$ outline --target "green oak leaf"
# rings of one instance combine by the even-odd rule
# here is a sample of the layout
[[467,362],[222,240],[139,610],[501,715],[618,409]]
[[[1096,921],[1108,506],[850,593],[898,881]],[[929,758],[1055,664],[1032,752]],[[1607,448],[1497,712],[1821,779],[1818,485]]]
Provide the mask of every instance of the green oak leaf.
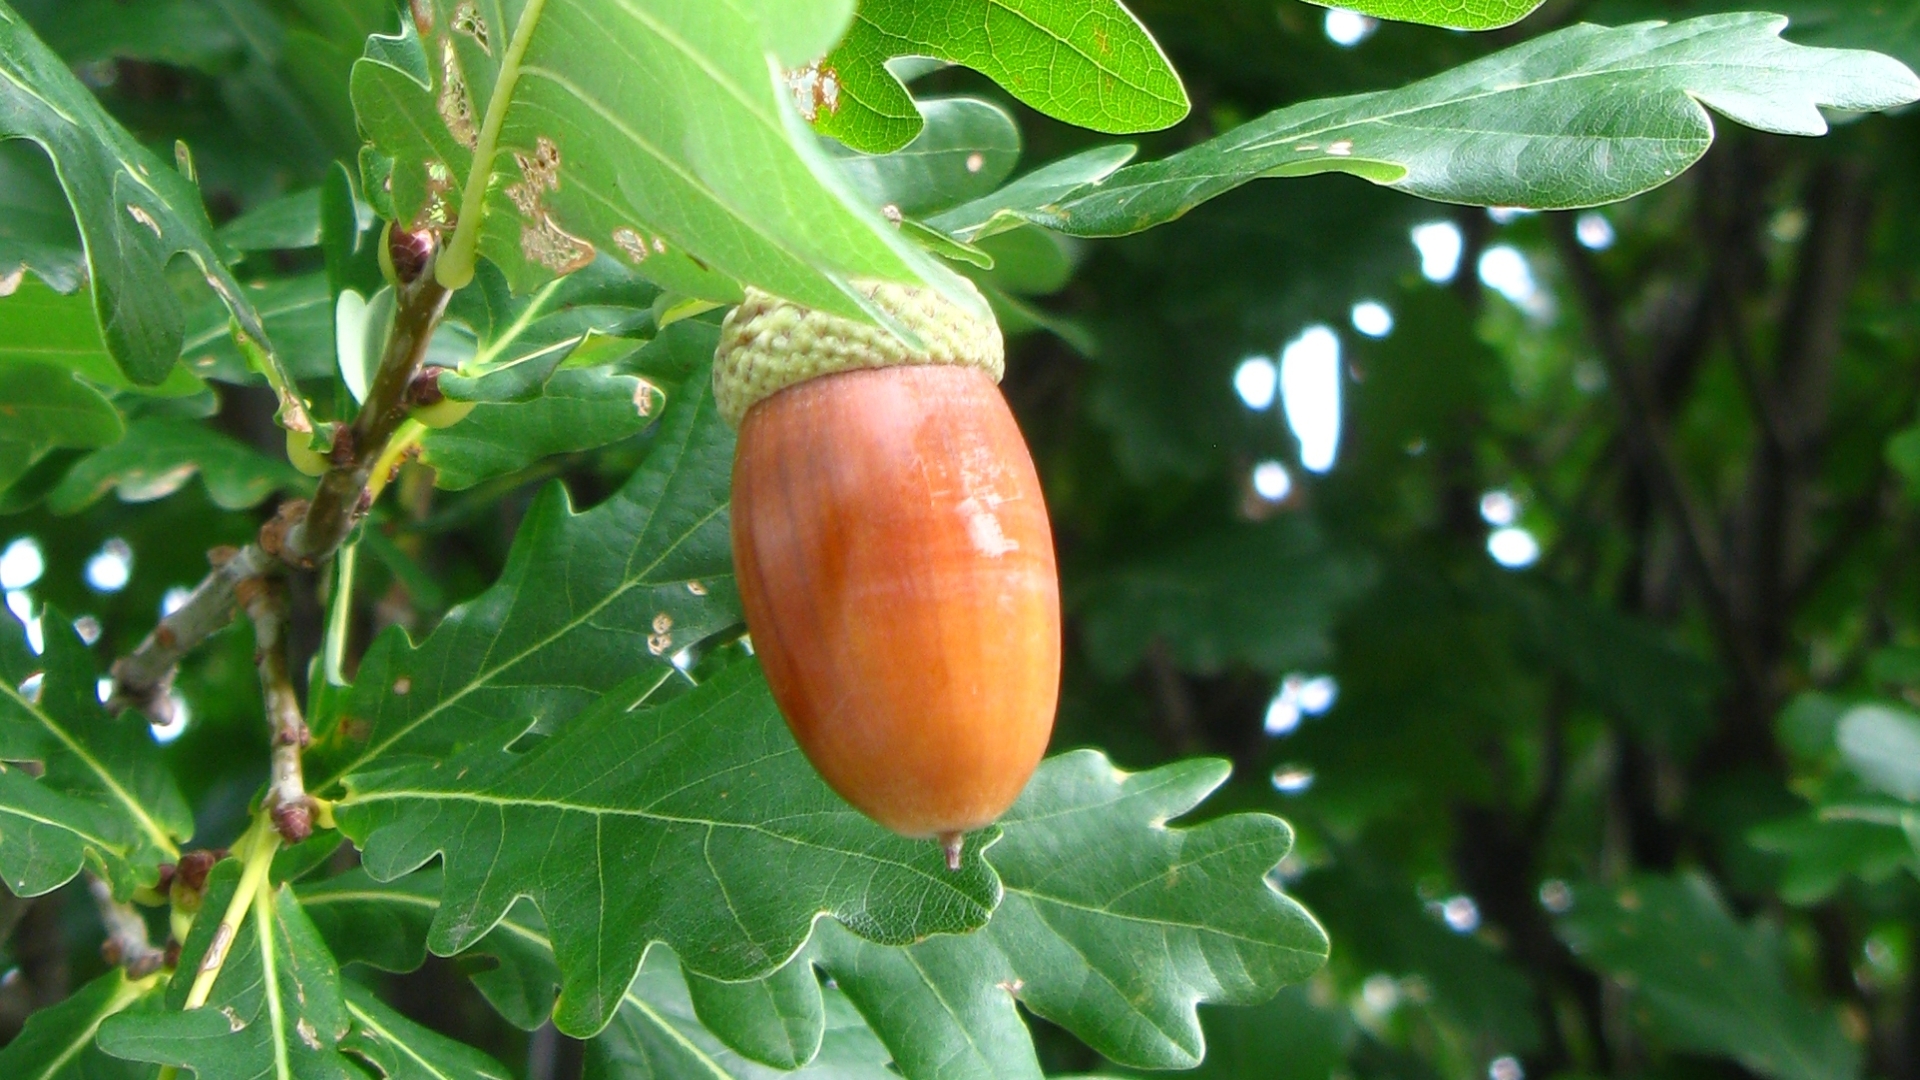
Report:
[[762,979],[731,983],[696,975],[685,976],[686,989],[695,1016],[730,1048],[750,1060],[778,1069],[798,1069],[813,1061],[822,1048],[827,1024],[826,1009],[814,969],[804,952]]
[[353,72],[353,96],[362,127],[380,150],[394,158],[391,193],[401,221],[451,233],[437,271],[449,287],[466,284],[478,253],[499,264],[517,293],[585,265],[604,251],[671,291],[725,302],[739,298],[739,283],[753,284],[816,308],[873,320],[869,302],[847,283],[850,277],[930,282],[963,299],[950,273],[905,241],[876,213],[861,207],[785,99],[763,42],[762,13],[785,31],[808,28],[830,39],[847,14],[842,0],[750,0],[692,5],[653,0],[611,5],[583,0],[542,0],[515,6],[512,21],[497,0],[416,4],[417,17],[400,38],[375,38]]
[[[333,303],[325,274],[318,272],[249,283],[243,288],[256,306],[288,372],[295,379],[306,381],[331,379],[336,371]],[[252,370],[232,338],[226,311],[217,303],[208,302],[191,311],[188,332],[181,346],[185,366],[197,376],[238,384],[259,383],[263,378]]]
[[1027,105],[1069,124],[1107,133],[1145,132],[1169,127],[1188,115],[1189,101],[1177,73],[1150,34],[1119,0],[959,0],[933,5],[907,0],[863,0],[854,22],[839,46],[820,63],[820,72],[837,82],[837,94],[820,94],[815,128],[863,152],[884,153],[906,146],[921,130],[922,118],[905,86],[885,65],[898,56],[922,56],[964,65],[987,75]]
[[1840,720],[1836,729],[1836,739],[1843,757],[1854,772],[1873,789],[1910,803],[1920,803],[1920,718],[1908,711],[1880,705],[1864,705],[1851,710]]
[[1838,1016],[1801,999],[1788,985],[1779,933],[1762,925],[1741,927],[1705,880],[1698,877],[1664,878],[1642,875],[1621,888],[1577,887],[1572,908],[1559,920],[1558,931],[1585,964],[1634,986],[1635,1011],[1649,1017],[1653,1028],[1677,1049],[1732,1058],[1756,1074],[1775,1080],[1852,1080],[1859,1075],[1861,1051],[1847,1036]]
[[897,1080],[898,1075],[888,1067],[887,1051],[839,992],[814,990],[821,998],[822,1025],[818,1053],[796,1071],[782,1071],[747,1060],[714,1037],[696,1018],[685,979],[672,954],[663,949],[653,951],[623,998],[610,1026],[586,1046],[586,1080],[775,1080],[781,1076],[801,1080]]
[[[428,930],[440,902],[444,876],[436,866],[386,882],[376,881],[361,868],[296,889],[301,903],[335,957],[343,965],[357,962],[390,972],[416,971],[426,959]],[[540,1027],[549,1017],[560,979],[543,922],[533,904],[523,899],[515,904],[494,928],[461,955],[493,958],[498,965],[469,971],[471,982],[506,1020],[527,1031]]]
[[1820,108],[1877,111],[1920,99],[1920,80],[1902,64],[1877,53],[1805,47],[1780,40],[1783,17],[1746,13],[1610,28],[1576,24],[1400,89],[1301,103],[1274,112],[1165,159],[1133,165],[1028,217],[1060,231],[1087,236],[1121,235],[1178,218],[1199,204],[1257,178],[1345,172],[1422,197],[1450,202],[1550,209],[1584,207],[1617,201],[1664,184],[1699,160],[1714,139],[1710,109],[1747,126],[1778,134],[1821,135],[1828,129]]
[[1378,18],[1462,30],[1491,30],[1517,23],[1541,6],[1544,0],[1339,0],[1338,4],[1327,0],[1305,0],[1321,6],[1342,8]]
[[311,248],[320,245],[321,221],[321,193],[319,188],[309,188],[287,194],[252,208],[219,228],[216,235],[221,243],[243,252],[257,252]]
[[0,422],[4,423],[7,438],[39,446],[77,448],[92,448],[110,445],[119,440],[125,431],[119,412],[101,392],[75,378],[69,370],[43,363],[4,363],[0,365]]
[[[831,926],[819,927],[804,957],[825,969],[872,1026],[909,1080],[1039,1077],[1039,1065],[1015,1004],[1064,1027],[1114,1062],[1141,1068],[1192,1068],[1206,1052],[1195,1008],[1201,1002],[1254,1004],[1317,970],[1327,957],[1328,939],[1308,911],[1269,885],[1266,876],[1291,848],[1292,834],[1285,822],[1263,814],[1236,814],[1187,828],[1168,828],[1165,822],[1191,811],[1227,778],[1226,762],[1195,759],[1129,775],[1096,751],[1078,751],[1048,759],[1002,824],[1003,839],[986,853],[1003,884],[1004,898],[985,929],[963,936],[937,936],[903,948],[873,944]],[[700,1013],[722,1039],[745,1050],[755,1013],[739,1008]]]
[[0,1075],[12,1080],[146,1080],[155,1073],[151,1066],[112,1058],[95,1044],[95,1036],[103,1022],[115,1015],[156,1005],[165,985],[159,974],[135,981],[127,979],[123,970],[116,968],[85,985],[63,1001],[30,1014],[21,1033],[0,1050]]
[[130,381],[151,386],[166,379],[180,354],[185,316],[166,274],[166,263],[174,253],[186,253],[249,335],[262,342],[268,339],[253,305],[214,251],[211,228],[194,185],[143,147],[109,115],[60,58],[42,44],[19,14],[0,2],[0,100],[6,104],[0,139],[26,139],[41,146],[52,160],[84,241],[92,300],[109,351]]
[[[175,978],[168,987],[165,1011],[122,1013],[101,1024],[98,1046],[115,1057],[189,1069],[202,1080],[276,1077],[288,1080],[364,1080],[365,1074],[340,1052],[351,1022],[337,967],[288,886],[261,889],[234,937],[205,1006],[182,1010],[193,978]],[[225,912],[242,876],[237,859],[220,862],[209,878],[203,911]],[[178,972],[195,972],[213,941],[220,918],[197,918],[181,951]]]
[[514,298],[502,272],[487,260],[477,267],[473,287],[458,292],[449,305],[448,318],[469,328],[476,341],[474,355],[440,377],[440,387],[446,395],[462,401],[497,402],[536,400],[549,376],[575,353],[589,333],[611,335],[653,330],[651,310],[660,290],[603,254],[585,268],[544,285],[525,297]]
[[1122,167],[1133,157],[1137,149],[1128,143],[1090,149],[1034,170],[993,192],[928,218],[928,225],[963,241],[975,242],[1024,226],[1028,217],[1039,213],[1061,198],[1088,185],[1097,184]]
[[[390,629],[365,655],[344,719],[319,731],[308,771],[312,790],[323,791],[348,772],[391,764],[392,757],[440,757],[509,728],[516,734],[533,717],[550,729],[641,672],[672,673],[672,654],[738,622],[728,534],[727,501],[734,437],[712,405],[709,362],[703,362],[681,382],[663,387],[669,397],[646,458],[618,492],[587,512],[573,513],[563,489],[553,485],[530,507],[500,579],[491,589],[449,613],[418,647]],[[689,322],[686,333],[709,359],[718,328]]]
[[1213,673],[1239,662],[1276,674],[1327,655],[1334,613],[1345,603],[1365,592],[1374,578],[1373,566],[1363,557],[1331,552],[1319,532],[1302,518],[1288,516],[1264,525],[1233,524],[1088,575],[1072,605],[1080,611],[1086,653],[1100,670],[1118,677],[1133,669],[1155,641],[1164,642],[1182,669]]
[[1920,8],[1900,0],[1769,0],[1765,4],[1728,0],[1601,0],[1582,13],[1590,20],[1603,23],[1618,23],[1651,18],[1669,19],[1758,8],[1790,18],[1788,36],[1804,45],[1870,49],[1896,57],[1911,66],[1920,65]]
[[[789,963],[767,979],[730,983],[684,974],[668,948],[650,949],[640,973],[627,988],[613,1021],[589,1046],[603,1077],[770,1080],[777,1070],[803,1069],[797,1077],[886,1076],[887,1054],[838,991],[822,991],[808,962]],[[434,867],[382,884],[359,869],[299,890],[302,904],[342,963],[358,961],[392,971],[414,970],[425,958],[428,926],[438,908],[442,877]],[[532,905],[522,900],[468,954],[498,957],[500,967],[469,969],[472,982],[510,1022],[529,1030],[545,1022],[559,977],[547,932]],[[725,1043],[704,1029],[716,1014],[725,1017],[729,1034]],[[657,1071],[634,1073],[643,1063]]]
[[254,448],[197,421],[155,415],[131,422],[123,440],[79,459],[47,496],[49,509],[58,514],[71,514],[83,510],[113,490],[123,502],[145,502],[171,495],[197,474],[215,505],[227,509],[244,509],[258,505],[276,491],[305,491],[311,483],[284,460],[267,457]]
[[339,1048],[374,1065],[386,1080],[510,1080],[513,1074],[484,1053],[432,1031],[404,1017],[380,1000],[372,991],[356,983],[346,982],[344,988],[351,1025]]
[[[437,485],[459,490],[522,469],[547,456],[591,449],[642,433],[659,419],[663,396],[655,372],[693,370],[711,358],[714,346],[711,326],[683,321],[669,326],[659,336],[636,349],[635,343],[599,336],[597,326],[653,325],[652,312],[617,305],[618,294],[599,297],[610,302],[602,307],[583,289],[553,315],[513,323],[525,332],[481,344],[480,357],[502,357],[491,373],[475,379],[443,376],[442,386],[453,383],[454,396],[476,386],[483,393],[511,393],[516,383],[531,382],[535,396],[501,403],[485,401],[453,427],[428,432],[422,443],[422,461],[435,468]],[[633,352],[632,356],[590,367],[570,366],[603,344],[609,353]],[[560,361],[555,357],[566,357],[569,365],[547,376]]]
[[[63,295],[75,293],[83,279],[85,258],[74,216],[51,162],[38,144],[23,140],[4,140],[0,142],[0,284],[13,276],[16,270],[27,270]],[[88,297],[79,298],[91,318],[93,305]]]
[[522,895],[533,899],[546,920],[563,978],[553,1021],[564,1031],[587,1036],[605,1026],[651,941],[665,942],[700,974],[736,980],[761,976],[792,957],[821,915],[830,915],[871,939],[902,945],[930,934],[969,931],[987,920],[999,886],[976,852],[957,873],[945,870],[937,845],[898,838],[862,817],[826,788],[795,746],[756,664],[739,664],[663,706],[638,707],[645,694],[675,673],[644,674],[559,729],[518,754],[509,750],[539,718],[529,713],[495,739],[449,758],[351,775],[335,811],[343,830],[361,844],[366,867],[376,877],[393,878],[440,856],[447,884],[428,939],[433,952],[452,956],[476,942]]
[[642,432],[654,422],[661,402],[656,387],[639,377],[601,367],[555,372],[532,400],[480,404],[464,419],[449,428],[429,431],[422,442],[421,461],[435,469],[435,484],[444,489],[465,489],[492,478],[516,472],[550,455],[593,449]]
[[[193,819],[144,723],[134,714],[111,717],[99,702],[96,687],[99,671],[66,617],[51,609],[42,613],[45,652],[37,657],[29,646],[24,626],[10,615],[0,618],[0,763],[0,825],[0,874],[15,895],[35,896],[62,885],[86,866],[111,883],[115,895],[124,898],[138,885],[154,883],[160,862],[178,859],[177,843],[192,834]],[[40,762],[45,774],[34,778],[19,762]],[[43,675],[36,688],[27,682],[36,673]]]
[[0,297],[0,370],[11,364],[47,364],[68,370],[98,387],[164,397],[185,397],[201,392],[205,385],[183,365],[176,364],[162,383],[146,387],[129,381],[106,349],[89,297],[78,292],[63,293],[36,277],[21,277],[10,296]]
[[866,155],[842,149],[835,156],[857,193],[872,207],[891,206],[902,214],[919,217],[990,194],[1005,180],[1019,158],[1022,137],[1013,118],[999,106],[975,97],[925,99],[918,104],[926,125],[909,144],[888,154]]

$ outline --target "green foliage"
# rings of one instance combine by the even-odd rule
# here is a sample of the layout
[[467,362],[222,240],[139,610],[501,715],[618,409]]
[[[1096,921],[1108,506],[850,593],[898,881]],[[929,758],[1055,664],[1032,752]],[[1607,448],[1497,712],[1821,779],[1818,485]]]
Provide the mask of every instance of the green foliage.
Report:
[[30,140],[53,160],[85,245],[93,301],[107,347],[129,380],[149,385],[164,381],[180,353],[183,319],[181,306],[164,274],[167,259],[176,252],[187,253],[248,332],[264,339],[255,311],[212,246],[211,230],[193,185],[138,144],[110,118],[59,57],[38,40],[17,13],[0,4],[0,66],[4,66],[7,115],[0,138]]
[[[350,1018],[338,968],[288,888],[263,888],[227,948],[223,970],[232,976],[219,980],[203,1007],[181,1011],[192,978],[173,978],[167,993],[168,1010],[120,1013],[101,1024],[99,1046],[114,1057],[186,1068],[201,1077],[282,1076],[356,1078],[358,1071],[342,1053],[341,1040],[348,1035]],[[224,912],[242,882],[240,864],[230,859],[217,866],[208,882],[206,905],[216,917],[199,918],[181,950],[180,972],[194,972],[213,943]]]
[[276,491],[302,491],[307,481],[285,462],[269,458],[247,445],[190,420],[158,416],[134,421],[117,443],[79,459],[47,496],[48,507],[56,513],[69,514],[86,508],[112,490],[125,502],[146,502],[172,494],[197,474],[215,505],[229,510],[256,506]]
[[1256,178],[1343,172],[1431,199],[1474,204],[1573,209],[1621,200],[1665,183],[1700,159],[1714,138],[1707,107],[1750,127],[1782,134],[1819,135],[1828,129],[1818,108],[1883,109],[1920,98],[1920,82],[1905,66],[1877,54],[1816,49],[1780,41],[1785,19],[1741,14],[1616,28],[1572,26],[1402,89],[1313,102],[1282,109],[1164,160],[1129,166],[1100,185],[1035,214],[1033,219],[1076,235],[1108,236],[1134,232],[1177,218],[1200,203]]
[[[192,816],[148,736],[138,724],[118,721],[103,709],[95,692],[96,671],[79,637],[56,612],[49,612],[44,631],[45,652],[36,656],[18,619],[0,617],[0,759],[9,763],[0,772],[0,872],[8,889],[19,896],[36,896],[64,884],[87,866],[110,882],[116,895],[126,896],[135,886],[154,882],[160,862],[177,856],[176,844],[192,834]],[[37,777],[19,763],[36,763],[42,771]]]
[[1643,876],[1616,890],[1582,889],[1560,927],[1570,944],[1586,961],[1628,982],[1650,1021],[1673,1045],[1698,1052],[1731,1056],[1758,1074],[1777,1080],[1835,1080],[1859,1075],[1859,1053],[1834,1016],[1809,1004],[1790,989],[1785,977],[1778,934],[1763,926],[1741,927],[1705,881],[1697,878],[1665,879]]
[[1519,21],[1541,6],[1544,0],[1344,0],[1340,7],[1376,17],[1465,30],[1483,30],[1496,29]]
[[[0,570],[0,928],[26,911],[0,962],[0,1076],[69,1077],[567,1077],[556,1028],[602,1080],[1107,1077],[1178,1068],[1206,1077],[1281,1077],[1686,1076],[1731,1066],[1773,1080],[1892,1076],[1910,1032],[1920,894],[1920,590],[1910,546],[1920,471],[1912,385],[1913,118],[1851,116],[1920,97],[1914,4],[1782,3],[1791,24],[1720,1],[1571,0],[1528,25],[1529,0],[1351,0],[1374,18],[1507,33],[1487,38],[1365,22],[1362,41],[1329,42],[1320,10],[1295,3],[541,0],[18,0],[0,20]],[[968,837],[957,873],[932,843],[889,835],[837,798],[802,758],[752,654],[728,551],[732,434],[712,410],[709,366],[726,308],[749,284],[858,318],[868,277],[956,287],[976,281],[1009,341],[1006,391],[1044,482],[1063,575],[1066,660],[1053,753],[1003,820]],[[343,463],[370,405],[397,423],[338,555],[273,571],[313,745],[268,733],[256,647],[261,582],[241,582],[228,609],[171,616],[216,545],[267,544],[314,485],[289,466],[273,409]],[[447,306],[424,351],[437,391],[471,413],[428,429],[424,379],[395,402],[374,390],[406,294],[388,240],[430,233]],[[210,633],[160,685],[185,718],[169,727],[102,706],[108,665],[197,621]],[[264,818],[300,761],[317,835],[275,853]],[[92,892],[112,959],[183,937],[172,971],[97,976]],[[1302,468],[1307,428],[1341,422],[1334,467]],[[202,894],[180,848],[232,844]],[[1582,208],[1634,197],[1600,215],[1483,213],[1478,205]],[[56,996],[54,972],[80,988],[16,1026],[29,993]]]
[[[898,239],[876,213],[862,213],[783,103],[767,74],[760,30],[747,9],[717,5],[685,10],[656,3],[614,8],[568,0],[529,4],[512,24],[492,4],[463,18],[446,0],[434,0],[430,34],[391,40],[355,66],[354,97],[362,124],[378,147],[395,158],[393,199],[402,221],[443,228],[457,220],[442,278],[477,250],[499,265],[518,290],[585,265],[599,251],[624,260],[664,289],[724,301],[738,297],[737,280],[856,318],[866,310],[845,276],[944,281],[943,271]],[[752,197],[770,185],[785,193],[778,203]]]
[[880,154],[906,146],[921,130],[922,118],[911,95],[886,65],[897,56],[922,56],[967,66],[987,75],[1028,106],[1077,126],[1110,133],[1149,131],[1170,126],[1185,117],[1190,106],[1180,80],[1155,41],[1118,0],[964,0],[935,10],[906,0],[865,0],[845,37],[820,65],[820,76],[837,79],[837,93],[808,86],[802,93],[819,97],[806,108],[818,129],[860,150]]

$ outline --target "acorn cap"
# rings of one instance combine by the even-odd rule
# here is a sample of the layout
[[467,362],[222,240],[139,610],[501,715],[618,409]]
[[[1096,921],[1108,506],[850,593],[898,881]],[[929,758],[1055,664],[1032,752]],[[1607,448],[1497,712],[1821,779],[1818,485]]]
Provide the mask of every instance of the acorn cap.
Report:
[[744,301],[725,318],[713,370],[715,398],[723,418],[736,429],[752,406],[780,390],[815,377],[848,370],[909,365],[953,365],[978,367],[999,381],[1004,371],[1004,342],[993,318],[979,319],[930,288],[869,281],[854,283],[857,289],[921,340],[917,350],[886,328],[808,309],[749,286]]

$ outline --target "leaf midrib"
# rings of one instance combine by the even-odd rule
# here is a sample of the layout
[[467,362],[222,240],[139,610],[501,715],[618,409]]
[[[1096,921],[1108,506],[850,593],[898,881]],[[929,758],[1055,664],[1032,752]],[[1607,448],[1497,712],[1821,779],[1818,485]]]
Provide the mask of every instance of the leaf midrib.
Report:
[[[501,663],[476,674],[473,680],[437,703],[315,786],[317,790],[338,783],[343,777],[375,758],[442,711],[488,683],[494,677],[584,625],[602,610],[631,589],[655,583],[646,581],[646,576],[661,565],[695,534],[726,509],[725,503],[715,507],[669,544],[654,560],[580,615]],[[675,467],[664,479],[669,482],[678,475],[699,425],[697,414],[686,426],[685,435],[678,445]],[[650,524],[658,506],[646,510]],[[703,409],[711,404],[702,401],[696,408]]]
[[20,707],[36,718],[64,746],[88,768],[137,821],[150,840],[166,854],[177,858],[178,850],[169,836],[130,793],[112,776],[110,772],[57,722],[10,684],[0,683],[0,689]]

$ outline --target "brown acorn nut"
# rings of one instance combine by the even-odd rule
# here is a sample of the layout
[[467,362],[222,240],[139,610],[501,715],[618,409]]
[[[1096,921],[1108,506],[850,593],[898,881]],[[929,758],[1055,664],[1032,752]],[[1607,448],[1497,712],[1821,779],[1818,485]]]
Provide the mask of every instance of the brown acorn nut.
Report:
[[808,310],[752,290],[725,323],[715,366],[715,396],[723,415],[739,427],[732,491],[732,544],[740,591],[755,652],[799,745],[829,785],[868,817],[905,836],[940,838],[957,867],[961,834],[993,822],[1016,800],[1046,748],[1058,699],[1061,642],[1058,584],[1050,527],[1035,467],[998,386],[1003,354],[999,331],[931,290],[890,285],[863,286],[875,303],[918,334],[926,348],[914,350],[883,329]]

